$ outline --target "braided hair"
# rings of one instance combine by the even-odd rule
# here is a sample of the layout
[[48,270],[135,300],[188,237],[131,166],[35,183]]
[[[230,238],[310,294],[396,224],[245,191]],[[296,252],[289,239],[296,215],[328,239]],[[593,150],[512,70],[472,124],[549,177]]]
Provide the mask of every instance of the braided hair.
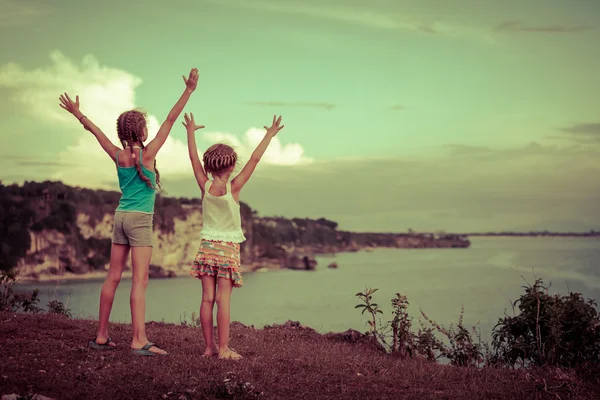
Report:
[[231,146],[224,144],[215,144],[206,150],[203,156],[204,165],[206,172],[212,175],[219,175],[236,165],[238,157],[236,152]]
[[[142,160],[139,160],[134,152],[133,145],[139,143],[142,149],[145,147],[143,143],[143,130],[147,125],[146,118],[146,114],[138,110],[131,110],[123,113],[117,118],[117,130],[118,136],[124,148],[129,147],[134,160],[134,164],[140,178],[150,187],[155,189],[151,181],[142,171],[141,166]],[[154,168],[156,175],[156,183],[160,189],[160,175],[158,170],[156,167],[156,158],[154,161]]]

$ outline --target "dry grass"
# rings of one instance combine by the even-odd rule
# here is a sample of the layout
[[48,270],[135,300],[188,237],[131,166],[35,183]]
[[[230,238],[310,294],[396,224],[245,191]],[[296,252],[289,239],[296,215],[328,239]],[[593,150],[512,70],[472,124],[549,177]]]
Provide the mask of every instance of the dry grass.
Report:
[[595,399],[600,387],[597,376],[592,374],[584,379],[573,372],[562,372],[554,370],[516,371],[489,368],[472,369],[438,365],[421,360],[403,360],[386,355],[364,343],[348,343],[318,334],[311,329],[288,326],[256,329],[233,323],[231,344],[246,358],[239,362],[200,358],[203,342],[200,329],[161,323],[149,323],[147,328],[151,339],[169,351],[170,356],[146,358],[131,356],[128,348],[131,331],[128,325],[112,325],[111,337],[119,344],[118,350],[101,352],[88,349],[85,344],[95,333],[96,321],[75,320],[55,315],[12,314],[0,313],[0,395],[14,393],[22,394],[35,393],[59,399],[179,399],[254,398],[277,399],[507,399],[562,398]]

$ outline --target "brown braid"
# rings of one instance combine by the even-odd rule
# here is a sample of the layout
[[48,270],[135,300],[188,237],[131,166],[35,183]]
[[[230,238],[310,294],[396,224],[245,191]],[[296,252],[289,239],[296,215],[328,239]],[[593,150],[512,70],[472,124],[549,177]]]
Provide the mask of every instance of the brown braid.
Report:
[[219,175],[226,171],[237,164],[237,155],[232,147],[224,144],[215,144],[206,151],[203,156],[204,165],[206,172],[215,175]]
[[[143,130],[146,125],[146,114],[137,110],[131,110],[121,114],[117,120],[117,128],[118,136],[124,148],[129,147],[134,160],[134,164],[139,176],[149,187],[154,188],[154,187],[150,179],[142,172],[141,165],[143,160],[139,160],[134,151],[133,146],[134,144],[139,143],[142,149],[144,149],[144,145],[142,140],[143,136]],[[154,167],[156,175],[156,181],[159,188],[160,188],[160,174],[156,167],[156,160],[154,160]]]

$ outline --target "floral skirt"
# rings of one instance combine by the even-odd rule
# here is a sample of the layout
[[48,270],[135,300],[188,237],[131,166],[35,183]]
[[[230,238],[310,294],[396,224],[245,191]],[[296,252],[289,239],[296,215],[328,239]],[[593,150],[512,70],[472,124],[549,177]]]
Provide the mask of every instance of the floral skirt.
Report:
[[240,243],[235,243],[218,241],[214,241],[202,239],[200,247],[194,260],[193,265],[189,273],[192,276],[198,278],[205,275],[228,279],[233,282],[234,287],[239,287],[243,286],[242,276],[240,270],[241,266],[240,257]]

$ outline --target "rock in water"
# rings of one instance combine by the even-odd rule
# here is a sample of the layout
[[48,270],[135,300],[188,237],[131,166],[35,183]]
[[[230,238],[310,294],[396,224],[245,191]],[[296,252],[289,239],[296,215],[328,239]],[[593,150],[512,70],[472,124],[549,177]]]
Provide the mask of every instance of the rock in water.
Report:
[[159,266],[154,265],[150,265],[148,274],[149,278],[156,279],[167,278],[174,277],[171,273],[172,271],[167,272],[165,269]]

